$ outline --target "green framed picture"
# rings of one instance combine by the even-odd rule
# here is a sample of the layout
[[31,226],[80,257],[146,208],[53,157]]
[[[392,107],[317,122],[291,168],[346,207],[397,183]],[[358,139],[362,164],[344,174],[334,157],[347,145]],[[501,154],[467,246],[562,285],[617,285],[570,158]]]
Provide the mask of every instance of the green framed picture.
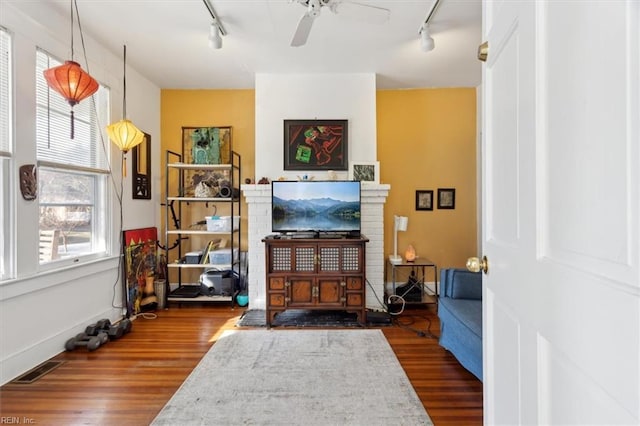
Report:
[[284,120],[284,170],[303,170],[307,171],[322,170],[348,170],[348,120]]

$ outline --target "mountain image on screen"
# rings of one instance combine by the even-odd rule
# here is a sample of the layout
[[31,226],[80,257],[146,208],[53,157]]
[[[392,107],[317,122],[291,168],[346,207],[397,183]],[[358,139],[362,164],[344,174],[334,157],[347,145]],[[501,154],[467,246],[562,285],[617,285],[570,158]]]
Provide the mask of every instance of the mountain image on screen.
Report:
[[327,232],[348,232],[360,230],[360,191],[359,182],[273,182],[272,210],[273,232],[297,232],[304,231]]

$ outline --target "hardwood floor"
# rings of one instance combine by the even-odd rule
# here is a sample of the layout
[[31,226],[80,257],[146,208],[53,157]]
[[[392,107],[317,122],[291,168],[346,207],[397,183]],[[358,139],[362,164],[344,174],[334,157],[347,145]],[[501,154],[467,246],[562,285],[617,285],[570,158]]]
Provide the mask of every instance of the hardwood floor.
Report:
[[[103,425],[145,425],[149,424],[224,330],[236,329],[235,323],[245,309],[225,306],[196,306],[190,305],[157,312],[157,320],[139,318],[134,321],[132,331],[120,340],[112,341],[94,352],[87,352],[84,348],[62,353],[52,359],[65,361],[61,366],[31,384],[6,384],[0,388],[0,420],[4,423],[18,420],[19,424],[60,425],[98,424]],[[435,425],[482,425],[482,383],[458,364],[454,357],[439,346],[436,339],[430,336],[427,328],[429,320],[432,334],[439,334],[439,325],[437,317],[430,308],[409,310],[399,317],[394,326],[381,327]]]

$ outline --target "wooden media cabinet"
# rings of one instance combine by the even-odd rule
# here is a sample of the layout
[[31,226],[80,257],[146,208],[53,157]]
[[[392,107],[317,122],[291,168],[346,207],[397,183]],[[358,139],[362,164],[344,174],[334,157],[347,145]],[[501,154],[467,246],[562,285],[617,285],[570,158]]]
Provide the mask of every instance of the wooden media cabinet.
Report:
[[273,236],[263,239],[266,251],[266,322],[269,327],[277,314],[288,309],[327,310],[340,310],[356,313],[358,322],[366,326],[366,290],[365,245],[369,240],[361,235],[356,238],[347,237],[341,238],[294,238],[283,236]]

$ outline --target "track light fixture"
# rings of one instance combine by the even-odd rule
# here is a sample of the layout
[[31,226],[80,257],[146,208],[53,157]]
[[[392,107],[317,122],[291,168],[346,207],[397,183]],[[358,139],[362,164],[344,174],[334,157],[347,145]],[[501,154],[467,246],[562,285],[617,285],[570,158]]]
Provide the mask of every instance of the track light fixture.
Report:
[[222,40],[219,28],[215,22],[213,23],[212,23],[210,27],[209,42],[209,46],[213,49],[220,49],[222,46]]
[[431,36],[430,31],[429,24],[435,13],[439,5],[441,0],[435,0],[424,22],[419,29],[419,33],[421,41],[421,48],[423,52],[428,52],[434,49],[435,45],[434,40]]
[[220,49],[222,46],[222,40],[221,36],[226,36],[227,34],[222,24],[218,18],[212,5],[210,0],[203,0],[203,4],[204,3],[212,19],[212,23],[210,27],[209,42],[209,46],[213,49]]
[[428,25],[427,23],[423,24],[422,28],[420,32],[421,36],[421,48],[424,52],[428,52],[434,49],[435,45],[434,43],[434,39],[431,37]]

